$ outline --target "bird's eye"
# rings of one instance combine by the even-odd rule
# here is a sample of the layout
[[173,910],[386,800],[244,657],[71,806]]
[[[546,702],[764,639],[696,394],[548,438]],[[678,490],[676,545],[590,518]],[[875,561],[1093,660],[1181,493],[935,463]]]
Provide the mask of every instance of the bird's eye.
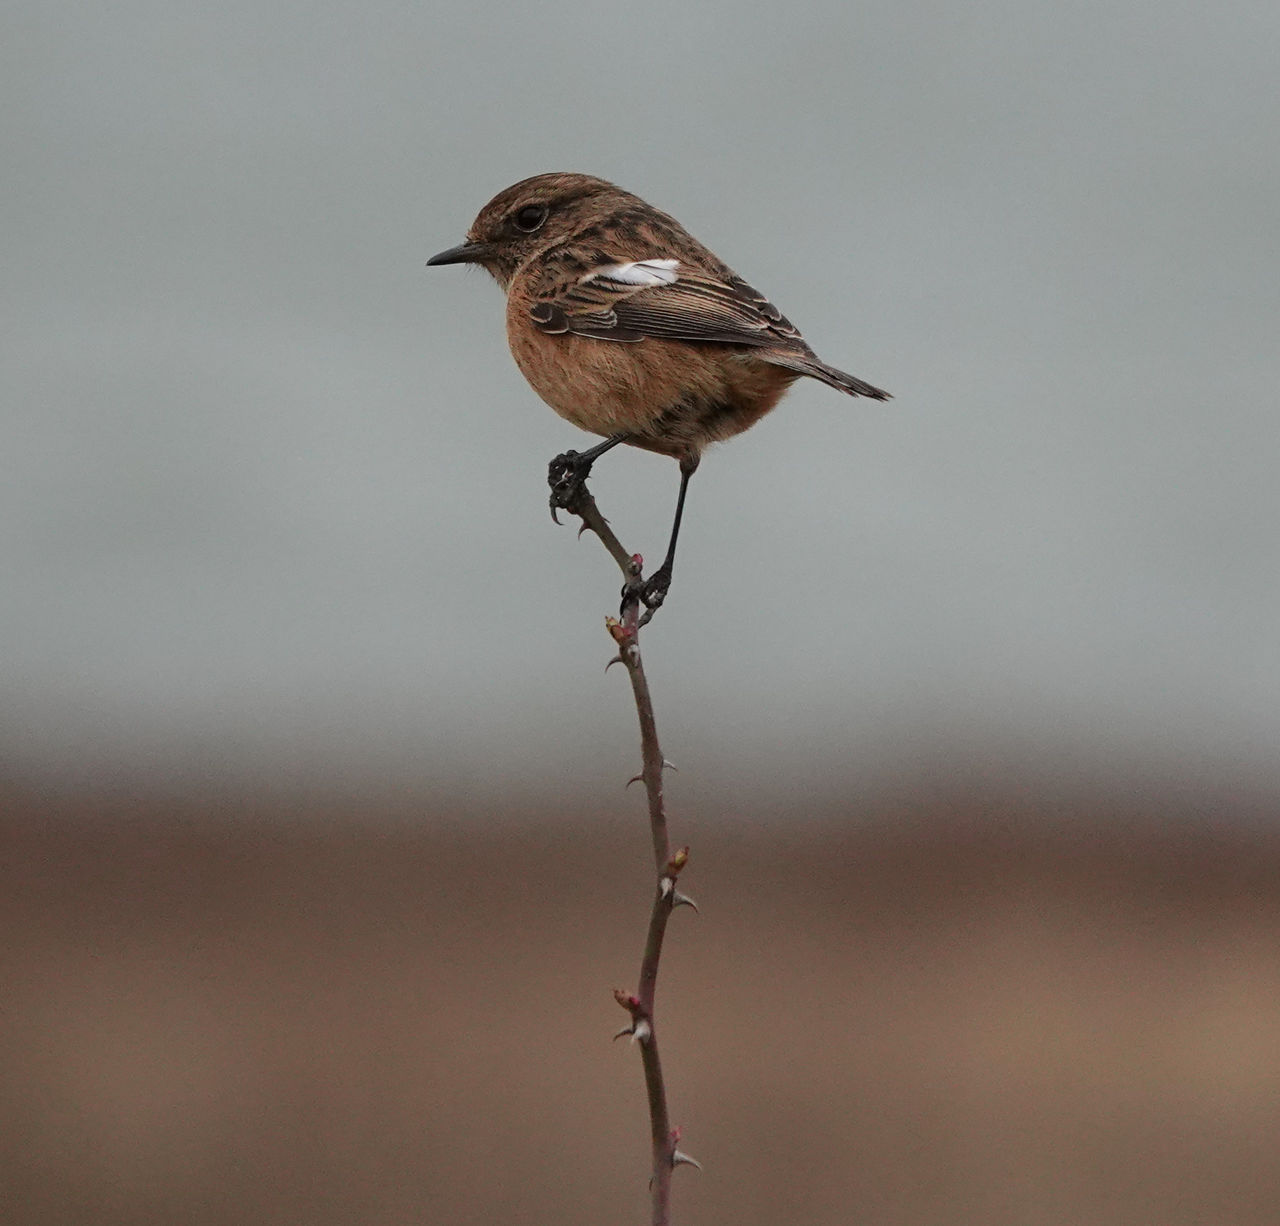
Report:
[[519,209],[514,216],[514,224],[520,230],[527,233],[532,233],[538,230],[546,221],[548,214],[548,210],[546,206],[538,204],[530,204]]

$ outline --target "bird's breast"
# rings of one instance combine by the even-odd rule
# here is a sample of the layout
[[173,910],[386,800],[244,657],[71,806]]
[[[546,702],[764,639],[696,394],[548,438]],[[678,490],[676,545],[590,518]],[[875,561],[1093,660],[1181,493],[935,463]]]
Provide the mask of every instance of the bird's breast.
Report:
[[562,417],[583,429],[604,436],[627,432],[643,447],[677,456],[700,451],[706,443],[741,432],[771,408],[797,376],[738,346],[650,338],[632,342],[611,341],[565,333],[547,334],[535,327],[528,314],[532,302],[515,291],[508,297],[507,334],[513,358],[536,393]]

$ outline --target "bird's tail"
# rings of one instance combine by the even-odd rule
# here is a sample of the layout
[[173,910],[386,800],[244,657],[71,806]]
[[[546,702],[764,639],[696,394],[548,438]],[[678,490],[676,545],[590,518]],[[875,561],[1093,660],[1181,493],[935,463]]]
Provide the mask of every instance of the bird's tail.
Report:
[[837,389],[854,396],[862,396],[883,401],[891,398],[890,393],[837,369],[818,362],[804,372]]
[[890,393],[824,363],[811,354],[781,355],[769,353],[769,360],[814,378],[836,389],[853,396],[861,396],[883,401],[892,398]]

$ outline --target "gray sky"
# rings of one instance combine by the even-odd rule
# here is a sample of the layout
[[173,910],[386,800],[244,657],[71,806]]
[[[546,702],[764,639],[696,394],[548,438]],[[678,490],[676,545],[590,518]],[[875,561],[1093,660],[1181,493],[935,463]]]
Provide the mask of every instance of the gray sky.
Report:
[[[708,455],[694,483],[673,595],[645,639],[669,752],[709,795],[846,783],[931,762],[1035,759],[1066,780],[1116,772],[1272,778],[1280,720],[1276,571],[1280,264],[1280,8],[1260,3],[629,5],[18,3],[6,9],[0,94],[4,163],[0,634],[0,763],[72,782],[143,770],[190,784],[247,774],[287,786],[378,781],[480,794],[518,775],[541,787],[614,780],[636,754],[624,679],[601,673],[618,580],[598,545],[548,521],[545,461],[588,440],[536,400],[506,354],[500,293],[482,274],[423,267],[500,187],[542,170],[581,170],[613,179],[673,214],[783,308],[824,358],[896,393],[884,407],[805,383],[756,429]],[[672,462],[628,450],[601,461],[592,488],[627,546],[660,557],[678,478]]]

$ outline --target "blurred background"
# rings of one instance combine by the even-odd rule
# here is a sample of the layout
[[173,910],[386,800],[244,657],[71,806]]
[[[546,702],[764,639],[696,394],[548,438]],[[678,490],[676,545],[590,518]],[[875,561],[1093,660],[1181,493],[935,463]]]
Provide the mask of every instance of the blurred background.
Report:
[[[687,882],[705,911],[673,929],[662,992],[673,1109],[706,1173],[679,1172],[678,1221],[1247,1223],[1275,1221],[1274,1137],[1280,1122],[1280,802],[1276,528],[1280,12],[1259,4],[617,5],[18,3],[0,41],[0,137],[4,148],[0,494],[0,846],[6,997],[0,1053],[7,1219],[18,1223],[647,1221],[639,1061],[606,1038],[623,1021],[608,993],[634,977],[649,894],[642,798],[620,789],[638,761],[633,708],[601,627],[619,583],[602,549],[546,516],[545,461],[588,440],[535,399],[506,353],[499,291],[479,272],[422,268],[502,186],[551,168],[598,173],[666,208],[789,314],[824,358],[895,393],[884,407],[804,384],[754,430],[708,455],[693,486],[673,596],[644,639],[665,747],[675,836],[695,848]],[[601,461],[592,489],[627,547],[661,556],[678,478],[671,461],[631,451]]]

